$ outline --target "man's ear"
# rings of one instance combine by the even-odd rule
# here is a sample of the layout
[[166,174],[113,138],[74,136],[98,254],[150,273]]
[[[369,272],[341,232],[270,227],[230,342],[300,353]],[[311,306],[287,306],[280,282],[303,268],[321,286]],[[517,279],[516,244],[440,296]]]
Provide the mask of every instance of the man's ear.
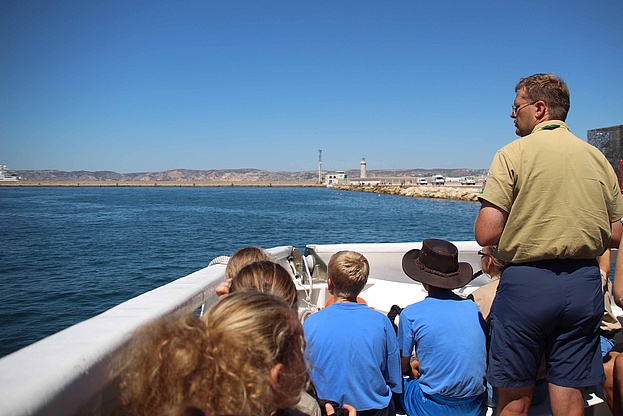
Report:
[[332,279],[328,279],[327,282],[327,287],[330,294],[334,295],[334,285]]
[[541,100],[539,100],[534,104],[535,108],[535,117],[537,120],[544,121],[549,119],[549,112],[547,106],[545,102]]
[[281,371],[282,371],[284,367],[282,363],[277,363],[271,370],[271,380],[275,383],[278,381],[279,375]]

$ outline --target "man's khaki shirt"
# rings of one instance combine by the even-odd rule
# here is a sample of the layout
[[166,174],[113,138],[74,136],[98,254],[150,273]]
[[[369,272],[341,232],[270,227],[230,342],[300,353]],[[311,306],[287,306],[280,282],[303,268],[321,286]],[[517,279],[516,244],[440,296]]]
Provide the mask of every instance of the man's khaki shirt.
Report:
[[490,173],[481,197],[509,214],[498,245],[498,256],[507,262],[520,263],[548,259],[592,259],[602,254],[609,244],[611,224],[623,218],[623,200],[615,172],[605,157],[598,149],[570,133],[565,123],[557,120],[550,120],[536,126],[531,134],[513,141],[497,152],[490,168]]

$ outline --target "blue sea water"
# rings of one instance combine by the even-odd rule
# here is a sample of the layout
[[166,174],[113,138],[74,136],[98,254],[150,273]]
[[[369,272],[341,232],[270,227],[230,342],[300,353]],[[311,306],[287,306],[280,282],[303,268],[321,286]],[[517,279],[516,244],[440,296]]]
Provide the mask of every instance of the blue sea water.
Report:
[[20,187],[0,188],[0,235],[2,242],[0,253],[0,357],[83,320],[96,315],[126,300],[204,267],[215,257],[230,254],[238,248],[249,245],[268,247],[291,245],[303,249],[308,244],[420,241],[431,236],[455,241],[473,240],[473,224],[480,205],[473,202],[416,198],[315,188],[210,188]]

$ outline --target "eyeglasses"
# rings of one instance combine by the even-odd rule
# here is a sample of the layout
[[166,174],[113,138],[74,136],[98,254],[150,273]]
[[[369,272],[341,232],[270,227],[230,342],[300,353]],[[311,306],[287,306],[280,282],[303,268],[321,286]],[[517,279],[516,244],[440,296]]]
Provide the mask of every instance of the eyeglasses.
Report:
[[538,100],[530,102],[519,104],[514,104],[511,106],[512,112],[511,114],[517,115],[520,109],[521,109],[529,105],[535,104]]
[[489,254],[485,253],[481,250],[479,250],[477,254],[483,257],[492,257]]

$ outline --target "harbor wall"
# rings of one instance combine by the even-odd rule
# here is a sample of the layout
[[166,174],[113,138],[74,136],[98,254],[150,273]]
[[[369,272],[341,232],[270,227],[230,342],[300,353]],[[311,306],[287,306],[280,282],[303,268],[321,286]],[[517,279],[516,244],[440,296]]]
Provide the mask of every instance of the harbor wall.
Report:
[[446,185],[442,186],[386,186],[382,185],[372,186],[346,185],[337,185],[332,189],[341,190],[367,192],[372,192],[380,194],[389,194],[402,196],[445,199],[449,199],[471,201],[478,201],[482,186],[467,186],[463,185],[451,186]]
[[[174,181],[30,181],[20,180],[22,181],[0,182],[0,187],[130,187],[134,188],[143,187],[304,187],[325,188],[327,184],[320,184],[303,181]],[[403,196],[476,201],[481,190],[481,186],[467,186],[458,185],[431,186],[385,185],[368,186],[362,185],[334,185],[332,189],[349,191],[370,192],[382,194],[390,194]]]
[[313,182],[295,181],[32,181],[20,180],[22,181],[0,182],[0,186],[25,187],[320,187],[324,188],[326,185]]

